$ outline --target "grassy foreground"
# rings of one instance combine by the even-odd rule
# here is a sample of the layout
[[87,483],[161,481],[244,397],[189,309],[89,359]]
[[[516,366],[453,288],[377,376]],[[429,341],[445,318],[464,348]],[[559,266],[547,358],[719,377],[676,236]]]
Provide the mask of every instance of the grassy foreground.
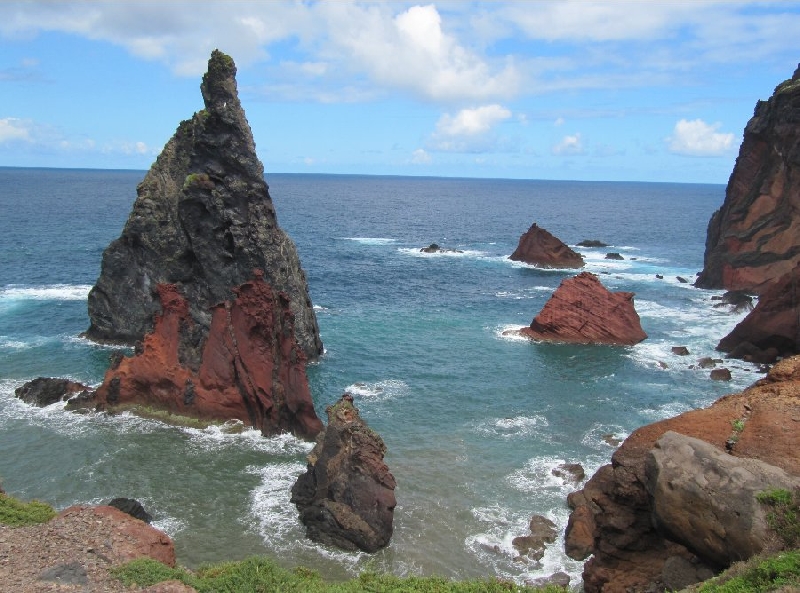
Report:
[[20,527],[34,525],[47,522],[57,514],[51,506],[36,500],[26,503],[0,492],[0,524],[16,527]]

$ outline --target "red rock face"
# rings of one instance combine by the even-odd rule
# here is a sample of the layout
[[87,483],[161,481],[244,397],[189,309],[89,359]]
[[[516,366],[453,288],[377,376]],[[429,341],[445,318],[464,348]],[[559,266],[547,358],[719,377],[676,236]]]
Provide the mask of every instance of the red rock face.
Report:
[[293,333],[293,319],[288,298],[265,283],[261,271],[255,270],[253,279],[235,289],[236,298],[218,305],[213,309],[209,335],[203,347],[199,369],[193,369],[182,363],[182,352],[192,344],[192,324],[187,302],[175,284],[157,286],[163,311],[156,317],[153,331],[145,337],[141,353],[122,360],[118,367],[109,369],[97,394],[99,405],[141,404],[187,416],[211,420],[238,419],[267,435],[286,431],[311,439],[322,429],[322,423],[315,414],[305,371],[306,356],[298,346]]
[[526,233],[521,236],[518,246],[509,258],[514,261],[521,261],[533,265],[550,268],[581,268],[584,264],[582,256],[571,249],[560,240],[534,223]]
[[735,327],[733,331],[721,340],[718,346],[718,351],[729,352],[736,357],[751,356],[749,344],[763,352],[771,350],[775,355],[784,356],[800,353],[800,263],[794,269],[772,284],[766,292],[760,297],[756,307]]
[[522,334],[533,339],[558,342],[633,345],[647,338],[633,304],[634,292],[609,292],[593,273],[583,272],[572,278],[564,280],[529,327],[521,330]]
[[[793,357],[776,364],[766,378],[740,393],[725,396],[706,409],[689,411],[679,416],[641,427],[632,433],[612,456],[612,463],[599,469],[582,490],[569,496],[572,512],[565,540],[566,550],[576,559],[584,559],[591,553],[595,554],[584,566],[584,588],[587,593],[609,593],[647,590],[650,584],[661,579],[668,559],[677,557],[694,562],[694,554],[684,546],[668,539],[652,525],[652,502],[647,491],[646,461],[657,440],[669,430],[703,440],[737,457],[758,459],[775,466],[794,476],[800,476],[800,457],[796,454],[800,443],[800,433],[794,425],[800,417],[800,357]],[[735,434],[738,439],[729,447],[725,447],[733,433],[733,421],[744,420],[744,429]]]
[[729,290],[743,290],[761,294],[771,282],[792,270],[800,260],[800,124],[800,67],[793,77],[778,86],[770,100],[758,102],[753,118],[747,124],[737,160],[729,181],[723,206],[713,215],[708,228],[704,267],[695,285],[704,288],[725,288]]

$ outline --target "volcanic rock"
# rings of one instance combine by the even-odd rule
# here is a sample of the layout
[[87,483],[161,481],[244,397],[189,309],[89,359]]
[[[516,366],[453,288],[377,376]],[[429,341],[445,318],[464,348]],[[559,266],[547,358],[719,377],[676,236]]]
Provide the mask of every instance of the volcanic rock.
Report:
[[592,248],[596,247],[599,248],[608,246],[607,244],[601,241],[597,240],[583,240],[576,244],[582,247],[588,247]]
[[[677,557],[719,568],[720,558],[702,557],[702,552],[687,540],[688,535],[671,535],[654,524],[652,486],[653,471],[647,472],[648,459],[658,440],[669,431],[704,441],[721,451],[733,433],[733,422],[747,419],[728,453],[748,465],[751,458],[781,469],[794,480],[800,477],[800,458],[796,453],[800,444],[800,433],[795,425],[800,419],[800,355],[778,362],[765,377],[743,392],[722,397],[708,408],[692,411],[642,427],[633,432],[613,455],[611,464],[601,467],[586,483],[583,489],[569,497],[570,505],[574,510],[570,518],[565,539],[566,552],[573,558],[584,559],[589,552],[594,555],[584,566],[584,588],[587,593],[635,590],[647,590],[652,584],[662,582],[667,559]],[[690,497],[692,488],[706,488],[710,481],[725,482],[725,474],[715,478],[708,458],[696,457],[695,462],[709,468],[701,481],[679,485],[690,490],[685,495]],[[688,514],[692,509],[676,507],[673,512]],[[586,544],[589,533],[594,541],[588,550]],[[719,471],[737,471],[725,469],[723,464],[715,464]],[[725,529],[737,529],[741,525],[726,524]],[[691,536],[703,538],[702,532]]]
[[152,516],[146,511],[139,501],[129,498],[120,497],[110,500],[107,505],[118,509],[127,514],[148,524],[150,524],[152,520]]
[[41,407],[45,407],[52,404],[69,398],[79,393],[90,391],[90,388],[80,383],[66,379],[58,378],[51,378],[39,377],[24,384],[15,390],[15,396],[29,404]]
[[605,259],[612,260],[624,260],[624,258],[620,253],[616,252],[610,252],[606,254]]
[[314,438],[323,427],[314,410],[305,369],[306,357],[294,338],[294,317],[288,295],[276,291],[266,283],[260,270],[255,270],[252,279],[233,289],[234,299],[221,302],[212,308],[209,334],[203,345],[198,368],[194,369],[182,359],[181,345],[193,338],[195,328],[188,301],[176,284],[157,285],[162,313],[156,316],[154,331],[145,336],[140,353],[124,358],[117,367],[107,370],[103,383],[95,392],[99,409],[139,404],[180,415],[209,420],[238,419],[268,435],[280,432],[291,432],[301,437]]
[[800,124],[800,66],[791,78],[777,86],[771,98],[757,103],[753,116],[745,127],[743,139],[734,169],[729,180],[723,205],[712,217],[708,226],[703,270],[697,279],[696,286],[704,288],[722,288],[763,293],[771,282],[791,271],[800,261]]
[[426,253],[463,253],[463,251],[455,249],[444,248],[440,246],[436,243],[432,243],[429,246],[421,248],[419,252]]
[[394,492],[395,480],[383,460],[386,449],[381,437],[367,426],[352,403],[352,396],[345,394],[337,403],[327,408],[328,426],[318,436],[316,445],[309,455],[307,471],[299,477],[293,486],[291,500],[297,507],[308,537],[312,540],[350,550],[360,549],[372,553],[387,545],[392,535],[393,512],[396,504]]
[[715,299],[713,296],[712,299],[721,301],[713,306],[716,308],[730,306],[732,311],[736,313],[744,311],[749,311],[753,309],[753,297],[743,291],[728,291]]
[[712,380],[723,381],[730,381],[732,377],[731,371],[726,368],[716,368],[711,371],[709,376]]
[[674,346],[672,347],[671,348],[671,352],[676,355],[683,356],[689,355],[690,353],[687,347],[685,346]]
[[571,249],[567,245],[544,229],[534,223],[527,232],[520,237],[519,243],[516,249],[509,258],[514,261],[521,261],[536,266],[548,268],[581,268],[584,264],[582,256]]
[[91,325],[85,335],[96,341],[134,345],[153,329],[154,315],[162,311],[158,286],[178,284],[188,306],[187,327],[179,354],[180,361],[196,371],[212,324],[212,308],[233,298],[233,289],[248,281],[253,269],[263,270],[267,284],[287,295],[295,320],[295,330],[299,347],[311,361],[322,353],[322,345],[305,277],[293,242],[279,227],[261,163],[256,154],[252,133],[238,97],[235,64],[230,57],[215,49],[211,56],[201,86],[205,108],[181,123],[137,189],[137,198],[120,237],[111,243],[103,253],[101,273],[89,295],[88,308]]
[[728,353],[732,357],[758,363],[772,363],[779,357],[800,353],[800,263],[794,269],[772,284],[765,293],[761,295],[755,308],[726,336],[719,343],[716,349]]
[[536,340],[575,343],[633,345],[647,338],[633,304],[634,292],[609,292],[593,273],[583,272],[572,278],[565,279],[532,322],[530,326],[522,329],[520,334]]

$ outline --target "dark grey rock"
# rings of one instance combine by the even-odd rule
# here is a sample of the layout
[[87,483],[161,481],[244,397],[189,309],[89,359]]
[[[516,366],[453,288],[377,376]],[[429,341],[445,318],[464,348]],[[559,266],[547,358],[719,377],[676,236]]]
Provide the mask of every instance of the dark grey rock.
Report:
[[64,585],[68,585],[87,586],[89,583],[87,571],[78,561],[67,563],[48,568],[40,573],[38,580],[43,581],[52,582]]
[[118,509],[127,514],[148,524],[152,522],[152,517],[137,500],[128,498],[114,498],[106,504]]

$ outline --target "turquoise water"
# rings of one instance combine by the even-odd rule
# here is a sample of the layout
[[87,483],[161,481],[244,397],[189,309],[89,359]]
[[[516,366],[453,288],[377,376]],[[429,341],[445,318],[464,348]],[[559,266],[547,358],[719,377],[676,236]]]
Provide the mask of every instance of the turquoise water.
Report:
[[[306,541],[288,493],[311,445],[287,436],[267,439],[251,431],[234,436],[218,429],[181,429],[131,417],[68,414],[57,405],[40,411],[14,400],[13,389],[36,375],[65,376],[94,384],[102,378],[110,351],[77,337],[87,327],[86,296],[98,274],[102,249],[121,232],[143,171],[0,169],[0,478],[7,492],[25,498],[41,498],[61,508],[76,503],[100,503],[118,495],[138,498],[175,541],[181,563],[188,565],[267,553],[289,566],[304,563],[330,578],[346,578],[367,567],[402,574],[439,574],[451,577],[500,575],[522,581],[565,570],[579,583],[582,564],[565,558],[562,539],[549,548],[541,563],[516,561],[511,539],[525,534],[531,514],[544,514],[564,528],[568,517],[565,497],[574,487],[550,473],[561,462],[580,462],[589,475],[611,457],[607,434],[621,439],[639,426],[706,404],[759,378],[751,366],[734,362],[732,383],[710,382],[707,371],[691,368],[698,357],[713,355],[716,343],[742,317],[713,307],[712,294],[678,282],[676,275],[692,279],[701,266],[707,221],[724,197],[724,185],[530,181],[268,174],[279,222],[296,243],[307,274],[326,352],[308,371],[318,414],[348,390],[367,421],[386,440],[388,463],[397,480],[394,539],[388,548],[376,554],[346,553]],[[631,290],[648,339],[635,347],[572,346],[532,343],[502,335],[504,330],[529,324],[561,281],[574,271],[537,269],[506,259],[533,221],[570,244],[597,238],[612,246],[600,249],[578,249],[610,290]],[[433,242],[463,253],[423,254],[418,249]],[[673,345],[687,345],[692,355],[680,358],[669,351]],[[609,250],[623,254],[624,262],[603,259]]]

